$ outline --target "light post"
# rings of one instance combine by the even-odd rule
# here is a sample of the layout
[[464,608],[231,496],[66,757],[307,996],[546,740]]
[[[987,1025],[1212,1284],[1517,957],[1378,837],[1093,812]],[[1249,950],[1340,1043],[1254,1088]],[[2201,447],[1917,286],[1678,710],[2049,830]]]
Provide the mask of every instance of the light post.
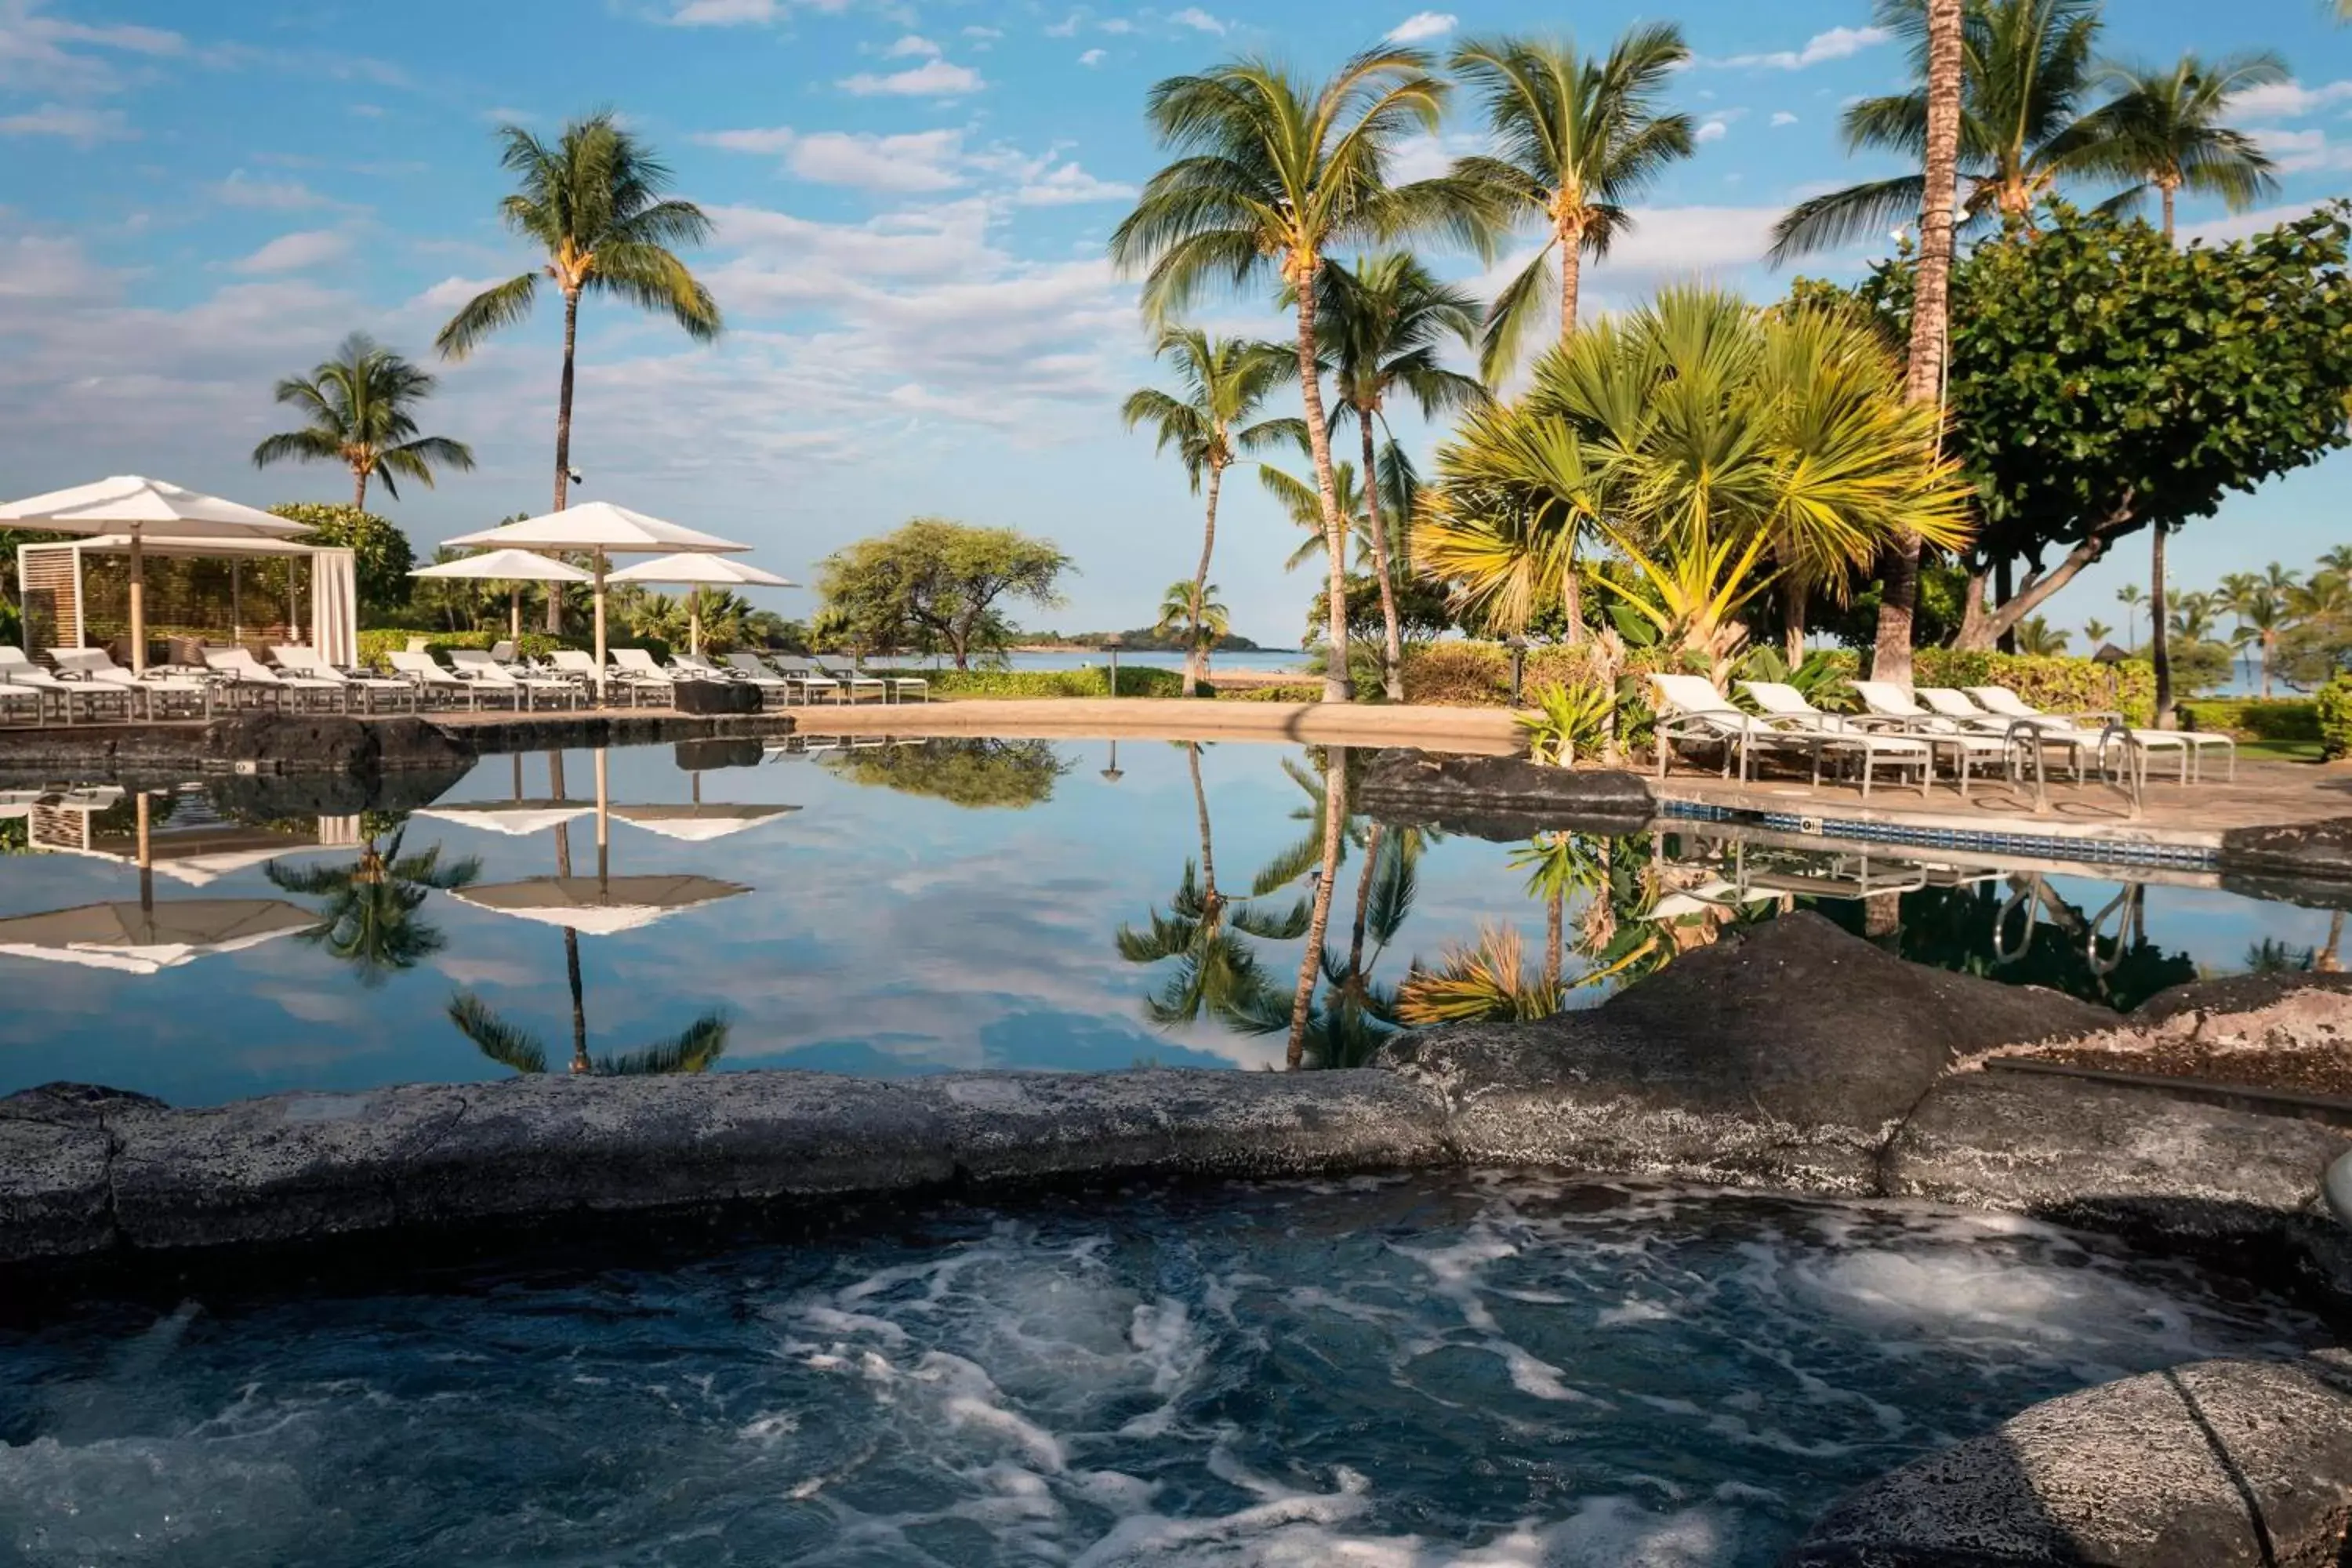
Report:
[[1108,783],[1117,784],[1124,775],[1118,764],[1117,752],[1117,742],[1115,738],[1109,742],[1108,763],[1098,775]]
[[1510,703],[1515,708],[1520,705],[1525,656],[1528,645],[1524,637],[1514,633],[1504,639],[1509,651],[1511,662]]
[[1108,674],[1109,681],[1109,695],[1115,699],[1118,694],[1118,652],[1123,643],[1123,637],[1115,633],[1106,637],[1104,645],[1108,651],[1109,661]]

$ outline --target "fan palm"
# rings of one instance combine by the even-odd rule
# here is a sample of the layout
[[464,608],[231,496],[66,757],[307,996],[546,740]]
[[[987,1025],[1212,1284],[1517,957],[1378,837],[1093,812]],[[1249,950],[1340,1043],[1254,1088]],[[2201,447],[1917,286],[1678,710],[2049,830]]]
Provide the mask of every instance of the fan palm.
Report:
[[1530,393],[1517,404],[1474,412],[1439,455],[1440,482],[1415,530],[1416,559],[1430,574],[1454,584],[1456,606],[1516,632],[1542,600],[1563,602],[1578,572],[1577,541],[1589,531],[1621,558],[1624,569],[1601,578],[1664,642],[1722,664],[1746,636],[1735,615],[1784,573],[1831,583],[1871,563],[1883,544],[1906,531],[1942,549],[1965,541],[1964,492],[1950,463],[1937,457],[1936,410],[1903,402],[1899,372],[1869,328],[1822,311],[1758,311],[1717,290],[1677,288],[1634,313],[1586,327],[1538,363]]
[[1515,39],[1465,41],[1452,53],[1451,68],[1482,94],[1496,153],[1462,161],[1456,173],[1488,186],[1513,221],[1541,221],[1545,245],[1489,307],[1481,328],[1480,372],[1494,384],[1507,375],[1557,282],[1559,334],[1573,331],[1579,307],[1580,265],[1585,253],[1602,258],[1613,239],[1632,226],[1628,206],[1675,161],[1692,155],[1696,136],[1688,114],[1659,112],[1658,96],[1690,55],[1677,26],[1661,23],[1638,26],[1616,40],[1604,58],[1580,57],[1570,43]]
[[584,295],[610,294],[648,311],[669,314],[695,342],[713,341],[722,329],[719,307],[672,248],[705,242],[712,232],[711,221],[695,204],[666,195],[672,172],[607,110],[568,123],[553,146],[516,124],[499,128],[503,166],[516,176],[519,188],[500,203],[500,218],[509,230],[546,253],[543,266],[483,290],[460,308],[436,338],[436,348],[446,359],[463,360],[488,337],[530,314],[542,277],[551,280],[563,298],[564,316],[554,465],[553,510],[564,510],[568,489],[579,307]]
[[304,936],[355,968],[363,985],[373,988],[394,973],[409,970],[444,947],[446,939],[438,928],[415,917],[428,892],[465,887],[478,879],[481,868],[478,858],[467,857],[443,865],[437,845],[414,855],[403,854],[405,826],[395,829],[382,849],[371,837],[359,859],[347,865],[317,864],[291,866],[273,859],[263,866],[263,873],[275,887],[294,895],[323,899],[320,924]]
[[[1295,299],[1297,364],[1328,558],[1328,628],[1333,648],[1346,647],[1345,528],[1333,484],[1333,459],[1318,369],[1315,331],[1324,257],[1350,244],[1394,242],[1418,234],[1451,234],[1486,253],[1491,204],[1473,184],[1448,177],[1393,186],[1387,176],[1397,146],[1409,133],[1435,133],[1449,88],[1431,72],[1428,56],[1409,48],[1380,47],[1357,55],[1320,86],[1310,86],[1269,62],[1247,58],[1160,81],[1149,95],[1147,114],[1161,142],[1181,155],[1153,176],[1110,240],[1110,255],[1122,270],[1145,272],[1144,304],[1154,320],[1165,320],[1216,283],[1242,289],[1271,278]],[[1351,694],[1344,658],[1327,664],[1325,700],[1344,702]]]
[[1155,352],[1173,364],[1183,390],[1180,396],[1154,388],[1138,389],[1122,405],[1121,416],[1129,430],[1147,424],[1155,428],[1157,451],[1175,448],[1197,495],[1206,490],[1202,554],[1192,584],[1184,695],[1194,695],[1206,670],[1211,645],[1224,634],[1206,637],[1202,602],[1213,556],[1223,473],[1244,453],[1285,442],[1304,444],[1304,422],[1280,418],[1252,421],[1254,415],[1276,384],[1297,372],[1289,352],[1275,344],[1212,337],[1197,329],[1171,327],[1162,332]]
[[[1425,417],[1478,404],[1486,395],[1478,380],[1444,367],[1440,352],[1449,337],[1467,346],[1474,342],[1479,318],[1476,301],[1463,289],[1441,282],[1409,253],[1387,252],[1361,258],[1352,269],[1333,262],[1325,265],[1317,330],[1323,358],[1331,372],[1334,400],[1357,417],[1364,474],[1380,472],[1375,426],[1385,426],[1385,407],[1391,395],[1409,399]],[[1402,642],[1388,531],[1383,526],[1378,484],[1364,490],[1365,521],[1384,620],[1384,688],[1390,701],[1402,701]]]
[[1269,941],[1293,941],[1306,932],[1310,916],[1304,899],[1284,911],[1225,895],[1217,880],[1212,826],[1200,763],[1200,742],[1186,742],[1201,847],[1198,862],[1189,858],[1165,913],[1154,910],[1146,930],[1122,925],[1114,938],[1118,952],[1128,962],[1146,964],[1174,961],[1177,968],[1145,1005],[1146,1017],[1162,1028],[1193,1023],[1205,1014],[1243,1033],[1263,1034],[1279,1031],[1286,1021],[1278,990],[1245,937]]
[[[715,1011],[702,1015],[679,1034],[618,1056],[589,1058],[579,1010],[575,1007],[574,1049],[570,1069],[575,1076],[629,1077],[703,1073],[724,1054],[730,1025],[724,1014]],[[455,992],[446,1010],[451,1023],[488,1058],[525,1075],[548,1071],[546,1047],[535,1035],[505,1020],[470,990]]]
[[2107,210],[2130,211],[2152,187],[2160,196],[2162,233],[2168,241],[2174,237],[2176,199],[2181,191],[2219,197],[2231,212],[2246,211],[2278,190],[2273,163],[2251,135],[2219,123],[2234,94],[2288,79],[2288,69],[2279,56],[2266,51],[2229,57],[2210,64],[2188,52],[2169,69],[2111,65],[2099,73],[2101,83],[2117,89],[2117,97],[2083,120],[2082,130],[2094,144],[2113,147],[2121,165],[2139,181],[2106,205]]
[[449,437],[419,436],[415,409],[436,389],[436,378],[363,333],[354,332],[308,375],[283,378],[275,388],[275,401],[301,410],[310,421],[302,429],[272,435],[257,445],[251,458],[257,468],[286,460],[339,462],[353,475],[353,506],[364,510],[370,480],[380,477],[388,496],[397,500],[396,476],[412,479],[432,489],[435,463],[463,471],[475,467],[471,448]]
[[[2140,178],[2112,129],[2082,117],[2081,105],[2095,79],[2094,52],[2100,26],[2099,0],[1967,0],[1962,28],[1962,94],[1958,157],[1958,206],[1964,219],[2028,220],[2036,204],[2060,181],[2074,178],[2127,180]],[[1918,221],[1927,195],[1924,171],[1861,184],[1804,200],[1776,226],[1772,259],[1780,261]],[[1847,109],[1843,126],[1849,149],[1892,152],[1923,164],[1930,106],[1927,87],[1929,0],[1877,0],[1877,21],[1913,45],[1913,61],[1924,85],[1905,93],[1864,99]]]

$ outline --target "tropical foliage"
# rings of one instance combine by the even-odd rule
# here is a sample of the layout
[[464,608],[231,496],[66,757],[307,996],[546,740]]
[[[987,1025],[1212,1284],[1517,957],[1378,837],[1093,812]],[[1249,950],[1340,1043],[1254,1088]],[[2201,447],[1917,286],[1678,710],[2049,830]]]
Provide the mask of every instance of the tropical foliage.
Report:
[[356,861],[346,864],[266,862],[263,873],[274,886],[293,895],[320,899],[320,923],[303,937],[352,966],[365,987],[380,986],[391,974],[411,969],[446,945],[441,930],[417,914],[429,891],[462,888],[478,879],[481,868],[478,858],[467,857],[443,863],[438,844],[412,854],[404,853],[405,826],[395,826],[383,845],[372,835]]
[[1056,584],[1072,562],[1052,542],[1025,536],[1010,528],[980,528],[943,518],[916,518],[890,534],[860,542],[827,556],[818,566],[822,615],[843,639],[874,652],[944,653],[960,671],[969,669],[974,658],[999,652],[1013,641],[1013,628],[1003,607],[1020,600],[1049,607],[1062,603]]
[[[630,1052],[590,1058],[583,1016],[575,990],[573,1048],[568,1070],[578,1076],[635,1077],[702,1073],[711,1068],[724,1054],[730,1028],[729,1018],[718,1010],[703,1014],[677,1034]],[[463,989],[454,994],[445,1011],[454,1026],[488,1058],[523,1075],[541,1074],[549,1070],[546,1047],[536,1035],[506,1020],[474,992]]]
[[380,479],[387,496],[398,500],[396,480],[405,477],[432,489],[435,465],[470,471],[475,462],[469,447],[447,437],[420,435],[415,412],[437,386],[436,377],[362,333],[355,332],[308,375],[283,378],[274,391],[276,402],[298,409],[307,420],[301,428],[264,437],[251,454],[257,468],[282,461],[324,461],[343,465],[353,478],[352,510],[364,511],[370,480]]
[[2085,118],[2084,130],[2090,141],[2110,149],[2116,168],[2140,182],[2104,205],[2103,211],[2129,212],[2140,205],[2147,190],[2159,195],[2162,234],[2168,241],[2175,237],[2177,198],[2183,192],[2217,197],[2232,212],[2243,212],[2277,193],[2273,162],[2252,136],[2221,123],[2233,98],[2252,89],[2285,81],[2290,76],[2283,59],[2266,51],[2207,62],[2191,53],[2164,69],[2112,63],[2100,73],[2102,82],[2117,89],[2117,97]]
[[309,527],[310,543],[352,550],[355,586],[361,611],[375,615],[388,614],[410,604],[416,583],[409,574],[414,565],[414,550],[405,533],[388,520],[352,506],[320,503],[286,503],[270,508],[271,514]]

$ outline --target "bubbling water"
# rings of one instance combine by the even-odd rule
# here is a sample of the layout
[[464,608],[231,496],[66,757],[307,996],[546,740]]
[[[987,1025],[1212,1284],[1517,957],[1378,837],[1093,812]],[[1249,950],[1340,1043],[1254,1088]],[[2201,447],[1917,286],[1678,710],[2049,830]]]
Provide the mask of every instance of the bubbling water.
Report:
[[2098,1239],[2027,1222],[1909,1205],[1853,1205],[1510,1176],[1239,1186],[938,1213],[893,1234],[750,1247],[660,1272],[593,1266],[417,1293],[183,1310],[123,1334],[113,1312],[0,1339],[0,1545],[28,1563],[459,1563],[1276,1568],[1674,1568],[1769,1563],[1837,1491],[2043,1398],[2094,1381],[2209,1354],[2291,1355],[2322,1340],[2315,1323],[2223,1281]]

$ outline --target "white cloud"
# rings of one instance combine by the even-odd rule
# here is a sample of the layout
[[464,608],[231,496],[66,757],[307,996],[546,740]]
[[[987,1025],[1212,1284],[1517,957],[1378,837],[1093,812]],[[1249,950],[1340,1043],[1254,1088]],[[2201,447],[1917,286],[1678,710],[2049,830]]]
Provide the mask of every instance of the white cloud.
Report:
[[1022,205],[1045,206],[1131,199],[1139,194],[1134,185],[1102,180],[1084,171],[1076,163],[1064,163],[1030,181],[1016,192],[1014,200]]
[[1196,6],[1188,6],[1171,14],[1169,18],[1171,23],[1221,37],[1228,31],[1229,24]]
[[338,230],[297,231],[277,237],[232,265],[233,271],[248,274],[275,274],[306,269],[342,257],[350,248],[350,237]]
[[1778,128],[1799,123],[1799,117],[1793,113],[1785,110],[1773,112],[1769,122],[1771,127]]
[[52,136],[88,146],[105,141],[129,139],[137,136],[122,112],[117,110],[98,110],[51,103],[26,111],[0,118],[0,136]]
[[919,67],[885,76],[859,72],[838,83],[847,92],[860,96],[908,96],[954,97],[981,90],[987,85],[976,71],[943,59],[933,59]]
[[899,38],[884,51],[885,58],[936,58],[942,53],[940,47],[930,39],[916,35],[909,34]]
[[2221,244],[2250,237],[2306,216],[2314,210],[2314,203],[2300,203],[2266,208],[2182,226],[2179,232],[2183,243],[2197,242]]
[[1456,158],[1489,151],[1489,139],[1481,132],[1455,132],[1438,135],[1416,133],[1400,141],[1392,153],[1389,169],[1390,179],[1399,184],[1439,177],[1446,174]]
[[531,111],[509,106],[496,106],[480,111],[478,118],[496,125],[514,124],[527,126],[534,122],[539,117]]
[[183,36],[163,29],[127,25],[92,26],[46,14],[44,0],[7,0],[0,5],[0,89],[68,97],[122,91],[131,79],[102,51],[150,58],[178,56],[189,51]]
[[972,25],[961,28],[962,37],[978,41],[992,41],[1003,37],[1003,30],[993,26],[980,25]]
[[774,21],[782,14],[784,7],[776,0],[688,0],[670,15],[668,21],[677,26],[732,26],[763,24]]
[[2229,113],[2239,121],[2252,121],[2302,118],[2352,99],[2352,80],[2337,80],[2311,88],[2293,80],[2256,87],[2233,95],[2229,101]]
[[1797,70],[1831,61],[1846,58],[1888,41],[1893,35],[1887,28],[1838,26],[1812,36],[1801,49],[1736,56],[1714,62],[1727,67]]
[[1091,68],[1098,66],[1107,57],[1107,51],[1098,47],[1093,47],[1087,50],[1077,57],[1077,63],[1083,67]]
[[1454,14],[1424,10],[1412,15],[1389,31],[1386,37],[1389,41],[1402,44],[1417,43],[1442,37],[1454,29],[1459,18]]
[[331,205],[327,198],[299,181],[251,177],[240,168],[209,188],[215,198],[230,206],[267,210],[299,210]]
[[783,156],[786,170],[811,182],[902,193],[938,193],[963,183],[956,166],[961,160],[962,132],[950,130],[887,135],[830,132],[803,134],[787,128],[720,132],[696,137],[696,141],[733,151]]
[[2259,127],[2251,132],[2275,163],[2279,173],[2290,174],[2352,168],[2352,146],[2331,142],[2325,129],[2293,130]]
[[445,316],[488,289],[509,280],[506,277],[472,279],[452,276],[435,284],[412,298],[404,309],[428,311],[436,316]]
[[1696,129],[1693,138],[1696,142],[1703,144],[1720,140],[1727,134],[1728,126],[1723,119],[1712,118],[1703,121]]

